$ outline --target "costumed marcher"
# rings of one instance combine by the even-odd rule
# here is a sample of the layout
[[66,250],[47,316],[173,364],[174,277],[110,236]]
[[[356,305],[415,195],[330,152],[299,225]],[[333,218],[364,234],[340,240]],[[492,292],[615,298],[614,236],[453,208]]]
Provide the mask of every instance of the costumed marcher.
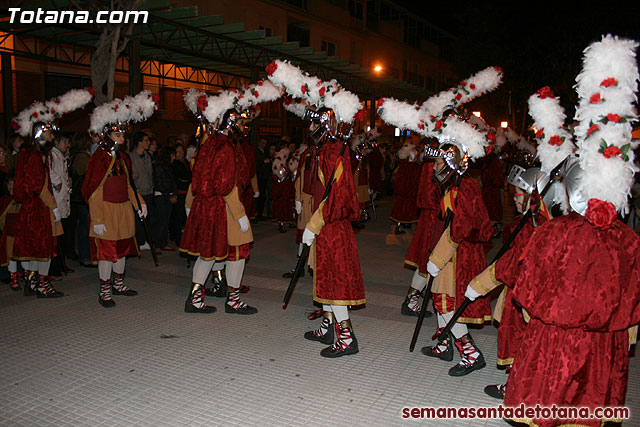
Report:
[[504,189],[504,176],[500,160],[496,152],[492,150],[485,158],[481,172],[482,194],[484,202],[489,214],[489,217],[495,230],[494,236],[500,236],[503,226],[502,222],[503,214],[502,193]]
[[82,187],[82,195],[89,206],[90,226],[89,231],[92,263],[97,264],[100,284],[98,301],[105,309],[117,305],[111,295],[136,296],[138,292],[124,285],[126,257],[139,254],[136,236],[135,211],[142,219],[147,216],[148,209],[144,198],[138,193],[133,182],[131,161],[125,149],[125,136],[129,122],[142,122],[147,120],[157,108],[157,96],[146,89],[133,97],[127,96],[123,99],[116,99],[95,108],[91,116],[91,130],[101,136],[101,141],[90,159]]
[[31,134],[33,142],[21,148],[16,168],[13,197],[22,206],[18,214],[12,258],[23,263],[27,283],[24,288],[25,296],[36,294],[40,298],[54,298],[63,296],[63,293],[54,289],[49,272],[51,260],[55,255],[56,236],[62,235],[61,216],[54,197],[50,180],[47,156],[53,145],[54,133],[57,129],[54,121],[62,115],[85,106],[93,98],[93,89],[74,89],[59,97],[46,102],[36,102],[20,113],[12,122],[14,129],[25,137]]
[[[250,220],[254,220],[256,218],[257,206],[257,200],[260,196],[257,174],[257,168],[255,150],[249,139],[248,135],[244,135],[240,138],[238,143],[244,155],[247,165],[248,170],[249,182],[241,191],[241,199],[247,215]],[[249,112],[251,121],[253,121],[260,115],[261,111],[260,107],[256,104]],[[248,126],[247,130],[244,134],[248,134]]]
[[18,216],[21,206],[13,197],[14,181],[13,175],[9,177],[6,183],[7,187],[7,194],[0,198],[0,229],[2,232],[0,239],[0,266],[7,266],[10,273],[10,286],[13,291],[21,291],[20,282],[24,282],[24,275],[19,271],[17,261],[13,259],[13,245],[15,237]]
[[287,233],[287,225],[294,221],[295,191],[294,183],[291,178],[292,174],[288,166],[288,162],[290,155],[290,151],[288,147],[284,147],[278,151],[272,164],[273,182],[270,194],[270,198],[272,201],[272,217],[279,224],[279,233]]
[[417,204],[418,188],[414,183],[419,182],[421,173],[421,167],[418,163],[418,152],[414,144],[407,142],[402,147],[397,153],[398,161],[392,181],[395,195],[395,198],[390,216],[391,221],[396,223],[395,234],[402,234],[405,232],[401,227],[409,226],[418,221],[420,214]]
[[226,260],[224,267],[227,279],[225,313],[256,314],[257,309],[246,304],[240,298],[240,289],[245,263],[249,256],[249,245],[253,240],[250,223],[240,199],[239,189],[248,184],[251,177],[241,148],[233,143],[233,139],[244,136],[244,127],[251,119],[247,111],[250,107],[259,103],[277,99],[281,92],[270,83],[261,81],[244,89],[223,91],[213,96],[208,96],[192,88],[185,96],[185,104],[200,118],[203,137],[193,165],[191,187],[186,199],[187,220],[180,247],[181,251],[198,257],[193,268],[191,291],[185,303],[185,312],[196,313],[211,313],[216,311],[215,307],[206,305],[204,301],[206,280],[212,268]]
[[[384,158],[377,143],[371,147],[371,151],[368,155],[369,173],[369,185],[371,193],[371,197],[375,200],[378,195],[382,193],[382,190],[384,178]],[[381,132],[381,128],[376,128],[375,133],[379,135]]]
[[[509,268],[512,264],[517,264],[523,251],[536,227],[551,219],[553,206],[558,204],[566,210],[565,190],[561,183],[555,181],[550,184],[545,194],[541,194],[550,180],[549,174],[568,156],[572,154],[575,148],[571,136],[563,126],[565,119],[564,110],[548,88],[544,88],[529,98],[529,114],[534,118],[534,126],[538,129],[543,129],[548,136],[556,135],[565,139],[561,145],[549,144],[540,134],[538,154],[540,167],[525,169],[517,164],[512,167],[507,180],[515,188],[514,199],[516,211],[522,215],[531,209],[531,216],[522,228],[508,250],[482,273],[472,280],[464,296],[474,301],[478,296],[489,294],[495,287],[505,284],[496,304],[493,317],[499,323],[498,332],[498,353],[497,364],[504,367],[508,375],[516,354],[523,341],[526,323],[522,310],[512,299],[512,290],[519,270]],[[506,383],[485,386],[485,393],[493,397],[503,399],[506,388]],[[517,216],[514,222],[505,228],[503,238],[504,243],[519,225],[521,216]]]
[[[311,157],[311,175],[314,200],[314,212],[303,233],[303,243],[311,247],[311,257],[314,274],[313,297],[315,302],[323,305],[323,318],[319,329],[304,334],[306,339],[330,345],[320,352],[321,356],[333,358],[358,353],[358,345],[349,316],[349,306],[357,306],[366,303],[356,243],[351,221],[357,220],[360,214],[350,167],[350,155],[345,149],[351,131],[344,131],[344,126],[349,127],[362,106],[357,96],[340,87],[336,81],[323,82],[316,77],[310,76],[288,62],[277,60],[266,66],[269,79],[277,86],[283,87],[291,97],[304,99],[312,108],[304,116],[311,122],[310,130],[317,154]],[[328,184],[330,188],[327,198],[323,197]]]
[[[488,91],[495,89],[501,82],[502,70],[496,67],[490,67],[461,82],[457,87],[431,97],[420,107],[391,99],[380,100],[378,112],[385,122],[403,128],[408,128],[427,137],[438,137],[440,145],[437,149],[426,145],[427,159],[433,159],[434,177],[442,198],[440,202],[441,211],[435,222],[432,237],[437,241],[429,257],[426,270],[434,279],[431,290],[438,321],[437,336],[464,301],[463,296],[469,281],[486,268],[486,258],[483,244],[489,240],[493,232],[477,181],[464,175],[468,167],[468,161],[483,158],[487,144],[487,134],[479,130],[456,114],[448,114],[462,104]],[[463,376],[486,366],[483,355],[470,336],[466,323],[481,324],[491,319],[489,301],[480,300],[468,306],[451,330],[453,337],[448,337],[439,345],[422,347],[422,354],[448,361],[453,360],[453,346],[457,347],[461,361],[449,370],[450,376]],[[424,278],[411,285],[418,293],[422,292],[428,281]],[[445,228],[445,217],[452,215],[450,224]],[[420,274],[413,277],[420,280]]]
[[[635,105],[638,76],[636,57],[637,42],[608,35],[584,49],[583,71],[575,79],[579,102],[576,108],[577,125],[574,132],[577,147],[576,158],[568,160],[563,176],[572,212],[538,227],[526,246],[519,262],[507,266],[519,272],[512,291],[514,301],[528,313],[530,319],[507,383],[504,406],[551,407],[603,408],[624,406],[629,368],[630,329],[640,323],[640,240],[635,232],[617,218],[628,210],[628,198],[637,168],[634,164],[634,153],[631,149],[631,122],[638,120]],[[515,419],[519,422],[546,427],[563,425],[600,426],[608,419]],[[565,145],[563,137],[543,129],[546,144]]]
[[370,202],[369,190],[368,163],[366,155],[369,148],[364,146],[365,139],[363,134],[359,134],[351,138],[351,167],[354,178],[354,183],[356,190],[356,194],[360,208],[360,219],[352,224],[356,229],[360,229],[364,228],[364,222],[369,221],[369,216],[367,209]]

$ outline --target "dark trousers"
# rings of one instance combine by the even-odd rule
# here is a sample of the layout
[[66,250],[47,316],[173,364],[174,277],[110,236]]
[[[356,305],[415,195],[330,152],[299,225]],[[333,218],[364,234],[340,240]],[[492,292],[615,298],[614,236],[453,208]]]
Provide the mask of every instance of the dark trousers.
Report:
[[155,195],[153,201],[153,209],[154,213],[150,221],[151,234],[152,236],[154,246],[159,249],[166,247],[168,245],[169,221],[170,218],[172,205],[169,200],[169,196],[163,195]]
[[[70,241],[74,243],[73,251],[75,254],[75,246],[77,249],[78,261],[82,263],[89,263],[91,259],[89,233],[89,205],[72,203],[71,206],[71,214],[69,218],[70,226],[69,225]],[[77,247],[75,240],[77,236]],[[65,230],[65,235],[68,233]]]
[[170,219],[169,222],[169,236],[176,244],[179,247],[182,235],[182,233],[187,220],[185,206],[186,195],[182,194],[178,195],[177,203],[172,206]]
[[[138,245],[144,245],[147,241],[145,229],[136,211],[135,215],[136,221],[135,231],[136,229],[136,237]],[[140,196],[144,199],[139,202],[146,204],[147,208],[148,214],[145,220],[147,224],[151,223],[153,215],[153,202],[154,196],[152,194]],[[150,227],[149,228],[150,233],[153,237]],[[137,206],[137,202],[133,204]]]
[[269,178],[267,179],[262,179],[258,181],[259,190],[260,194],[256,201],[256,216],[261,217],[263,216],[266,204],[268,200],[268,196],[267,191],[268,184],[271,179]]

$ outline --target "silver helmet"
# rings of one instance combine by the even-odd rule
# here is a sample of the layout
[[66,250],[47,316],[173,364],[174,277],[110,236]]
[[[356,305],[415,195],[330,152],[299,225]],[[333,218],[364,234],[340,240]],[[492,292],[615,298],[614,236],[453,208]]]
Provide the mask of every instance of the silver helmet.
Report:
[[434,176],[437,181],[441,183],[448,182],[454,174],[463,175],[469,167],[468,156],[468,152],[465,152],[461,155],[459,148],[455,145],[447,142],[441,143],[438,149],[426,144],[424,151],[425,157],[431,159],[442,158],[444,161],[444,165],[440,170],[436,172]]
[[537,167],[530,168],[526,169],[518,165],[513,165],[507,179],[508,183],[522,189],[528,194],[532,194],[534,190],[543,196],[542,199],[549,210],[555,205],[558,204],[562,205],[564,201],[563,193],[564,189],[559,181],[551,184],[544,194],[542,194],[550,181],[550,176],[544,173]]

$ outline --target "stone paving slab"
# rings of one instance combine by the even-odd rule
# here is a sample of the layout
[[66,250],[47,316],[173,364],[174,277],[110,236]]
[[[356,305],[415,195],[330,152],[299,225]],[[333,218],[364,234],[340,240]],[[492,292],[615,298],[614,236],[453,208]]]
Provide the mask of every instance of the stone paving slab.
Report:
[[[407,351],[416,320],[398,314],[413,272],[402,268],[402,259],[412,234],[395,235],[387,218],[391,201],[381,201],[377,219],[357,236],[368,302],[365,309],[352,311],[352,322],[361,348],[358,355],[329,360],[318,356],[324,345],[302,339],[304,332],[318,326],[318,321],[307,321],[305,313],[313,309],[310,276],[300,280],[287,311],[280,305],[288,282],[280,276],[295,263],[295,230],[280,234],[275,223],[263,222],[253,226],[256,242],[243,280],[252,290],[242,298],[259,309],[257,316],[242,316],[224,313],[223,299],[207,298],[219,311],[211,315],[187,314],[182,311],[192,276],[186,260],[174,252],[160,255],[160,267],[154,267],[149,252],[127,261],[127,284],[141,294],[135,297],[115,296],[116,308],[104,309],[97,302],[97,271],[69,263],[76,270],[55,285],[67,295],[51,301],[24,296],[3,285],[0,289],[0,426],[252,426],[398,425],[469,426],[507,426],[503,420],[402,420],[402,407],[447,406],[496,406],[500,402],[483,394],[483,386],[504,381],[504,372],[496,369],[496,328],[490,325],[471,331],[487,361],[487,367],[462,378],[449,377],[446,372],[454,363],[427,358],[418,351]],[[632,412],[640,408],[638,398],[640,367],[635,356],[631,361],[627,403]],[[434,317],[425,320],[418,346],[428,344],[435,327]],[[634,425],[635,416],[627,425]]]

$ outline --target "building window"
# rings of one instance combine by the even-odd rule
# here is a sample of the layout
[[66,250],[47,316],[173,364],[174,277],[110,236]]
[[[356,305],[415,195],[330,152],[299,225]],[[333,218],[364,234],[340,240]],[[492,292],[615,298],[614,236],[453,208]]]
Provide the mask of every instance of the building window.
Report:
[[323,40],[321,42],[321,51],[326,52],[327,52],[328,56],[336,56],[336,45],[333,43]]
[[259,30],[264,30],[265,32],[265,37],[271,37],[273,33],[272,29],[271,28],[260,25],[259,28]]
[[356,0],[349,0],[348,2],[348,6],[349,12],[351,16],[357,19],[363,19],[364,13],[364,9],[362,1]]
[[306,47],[310,46],[310,31],[302,26],[294,24],[289,24],[287,27],[287,41],[292,42],[296,41],[300,43],[300,47]]

